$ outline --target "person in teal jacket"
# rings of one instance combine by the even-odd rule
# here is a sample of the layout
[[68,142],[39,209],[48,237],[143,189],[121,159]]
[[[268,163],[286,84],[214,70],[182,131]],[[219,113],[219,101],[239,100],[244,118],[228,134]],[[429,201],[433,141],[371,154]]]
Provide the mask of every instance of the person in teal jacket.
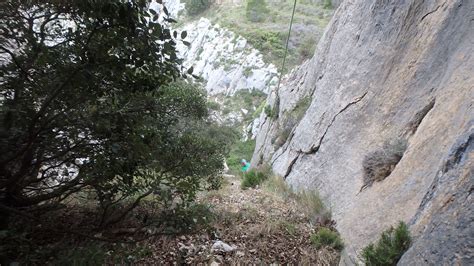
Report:
[[244,173],[248,171],[250,167],[250,163],[245,160],[246,159],[242,159],[241,162],[242,168],[241,166],[241,171]]

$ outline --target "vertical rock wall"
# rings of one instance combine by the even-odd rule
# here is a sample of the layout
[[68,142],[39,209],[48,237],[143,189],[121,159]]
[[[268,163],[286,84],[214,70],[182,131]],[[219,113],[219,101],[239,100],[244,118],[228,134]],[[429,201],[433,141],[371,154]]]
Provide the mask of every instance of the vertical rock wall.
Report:
[[[275,119],[262,114],[260,131],[257,137],[257,145],[252,164],[270,163],[276,173],[286,178],[287,182],[298,189],[318,189],[323,199],[331,209],[338,228],[346,244],[344,263],[356,262],[361,248],[378,238],[382,231],[401,220],[407,222],[415,238],[414,244],[401,260],[401,264],[446,264],[459,263],[467,265],[473,263],[474,219],[472,192],[474,185],[473,168],[474,104],[474,0],[346,0],[341,4],[318,46],[314,57],[290,75],[280,90],[271,92],[268,101],[280,115]],[[362,164],[368,153],[382,149],[386,141],[407,140],[407,149],[388,177],[362,190],[364,173]],[[310,96],[312,101],[303,118],[287,134],[288,118],[300,99]]]

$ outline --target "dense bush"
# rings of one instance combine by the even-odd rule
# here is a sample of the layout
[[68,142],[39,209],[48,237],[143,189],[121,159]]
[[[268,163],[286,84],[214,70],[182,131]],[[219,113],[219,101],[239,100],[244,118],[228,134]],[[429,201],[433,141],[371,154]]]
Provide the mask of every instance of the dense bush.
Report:
[[171,210],[167,210],[162,214],[163,220],[161,224],[164,228],[164,233],[171,234],[180,234],[185,233],[194,232],[200,229],[205,229],[209,228],[211,223],[216,217],[216,216],[211,206],[204,204],[198,204],[192,203],[187,206],[181,206],[177,208]]
[[256,186],[261,184],[270,177],[270,173],[266,170],[262,169],[253,169],[243,174],[243,179],[241,183],[241,188],[244,189],[251,188],[255,188]]
[[364,183],[363,188],[372,185],[376,181],[380,181],[384,180],[388,176],[389,176],[395,167],[401,159],[404,153],[407,148],[407,141],[403,139],[396,139],[392,141],[385,142],[382,148],[366,155],[363,161],[364,177]]
[[209,110],[218,111],[221,109],[221,105],[218,103],[214,101],[208,101],[207,104],[207,108],[208,106]]
[[268,117],[272,119],[276,119],[278,116],[278,109],[277,111],[275,107],[274,109],[271,105],[267,104],[264,109],[264,111],[267,117]]
[[283,57],[285,49],[285,35],[280,32],[257,29],[257,30],[249,32],[245,35],[250,44],[260,51],[264,54],[269,54],[271,58],[273,58],[279,62]]
[[318,232],[310,236],[310,240],[313,245],[317,248],[326,247],[330,247],[337,250],[341,250],[345,247],[344,246],[343,242],[338,233],[331,230],[327,228],[322,228],[318,230]]
[[405,251],[409,248],[411,244],[411,240],[410,233],[406,224],[401,221],[396,228],[391,227],[391,228],[383,232],[380,238],[376,244],[371,244],[364,248],[362,252],[362,257],[367,266],[372,266],[396,265],[399,260],[402,256]]
[[247,1],[246,12],[246,16],[249,21],[254,22],[263,22],[267,16],[269,12],[269,10],[267,7],[265,0],[249,0]]
[[[0,4],[0,24],[5,25],[0,32],[0,58],[5,59],[0,66],[0,100],[0,230],[9,227],[8,217],[26,212],[52,210],[72,195],[85,189],[92,190],[100,208],[97,212],[97,223],[90,222],[102,229],[121,220],[145,198],[158,190],[162,192],[156,200],[185,202],[192,200],[199,189],[222,170],[228,139],[221,138],[220,127],[209,122],[205,91],[183,80],[186,76],[176,55],[176,35],[169,28],[158,23],[158,14],[148,10],[148,1],[98,1],[73,0],[67,1],[11,1]],[[163,15],[167,22],[173,21]]]
[[323,7],[326,9],[331,9],[333,8],[332,4],[332,0],[324,0]]
[[188,15],[193,16],[195,16],[203,12],[208,9],[211,5],[212,4],[212,0],[186,0],[185,4],[185,8]]

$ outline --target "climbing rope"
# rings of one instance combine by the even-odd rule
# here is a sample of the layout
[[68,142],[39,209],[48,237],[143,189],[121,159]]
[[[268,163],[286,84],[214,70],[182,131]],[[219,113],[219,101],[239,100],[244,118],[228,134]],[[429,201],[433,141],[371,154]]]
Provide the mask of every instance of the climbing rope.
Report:
[[286,61],[286,59],[289,43],[292,26],[295,12],[296,4],[296,0],[294,0],[294,2],[292,14],[290,22],[288,34],[286,42],[286,45],[283,58],[282,67],[280,71],[280,74],[277,87],[277,92],[276,90],[277,96],[280,87],[281,81],[283,74]]
[[276,96],[274,106],[273,104],[273,109],[276,110],[276,117],[278,117],[280,101],[279,92],[282,77],[284,72],[287,54],[292,26],[294,17],[296,5],[296,0],[294,0],[294,2],[292,14],[289,27],[288,36],[287,35],[286,45],[283,58],[282,66],[278,80],[278,84],[275,93]]

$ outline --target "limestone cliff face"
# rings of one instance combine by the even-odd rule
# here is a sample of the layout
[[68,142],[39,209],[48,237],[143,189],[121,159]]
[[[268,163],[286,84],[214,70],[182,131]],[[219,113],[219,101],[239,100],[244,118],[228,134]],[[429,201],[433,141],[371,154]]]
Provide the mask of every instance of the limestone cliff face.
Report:
[[[460,263],[466,265],[473,263],[474,227],[474,204],[472,196],[474,185],[474,1],[464,0],[346,0],[340,5],[313,58],[290,74],[279,91],[270,93],[268,101],[280,115],[275,120],[262,114],[256,149],[252,162],[253,166],[266,162],[291,185],[300,189],[317,189],[332,212],[346,245],[344,262],[349,263],[356,258],[362,247],[377,239],[382,231],[400,220],[409,223],[415,242],[399,263],[416,265]],[[364,174],[362,164],[365,156],[375,150],[381,149],[384,142],[404,138],[408,143],[406,152],[388,177],[362,190]],[[301,120],[294,123],[289,118],[300,100],[311,96],[311,103]]]
[[222,94],[227,95],[233,95],[237,90],[247,89],[251,90],[255,89],[267,93],[267,88],[276,82],[277,78],[277,69],[274,65],[265,63],[261,53],[249,45],[246,39],[218,25],[213,25],[207,18],[201,18],[200,20],[186,25],[182,28],[189,34],[186,39],[190,44],[189,48],[179,42],[177,47],[180,53],[180,57],[184,59],[185,66],[194,68],[194,74],[202,77],[205,81],[205,85],[206,89],[210,95]]

